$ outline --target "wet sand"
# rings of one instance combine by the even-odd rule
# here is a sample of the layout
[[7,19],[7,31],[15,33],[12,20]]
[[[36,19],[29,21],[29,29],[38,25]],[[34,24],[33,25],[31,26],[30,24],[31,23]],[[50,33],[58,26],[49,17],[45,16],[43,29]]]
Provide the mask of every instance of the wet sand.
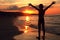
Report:
[[[37,29],[34,29],[26,33],[24,33],[20,35],[15,36],[14,39],[19,40],[39,40],[36,38],[37,34]],[[59,35],[51,34],[46,32],[45,40],[60,40],[60,36]],[[42,40],[42,30],[41,32],[41,40]]]

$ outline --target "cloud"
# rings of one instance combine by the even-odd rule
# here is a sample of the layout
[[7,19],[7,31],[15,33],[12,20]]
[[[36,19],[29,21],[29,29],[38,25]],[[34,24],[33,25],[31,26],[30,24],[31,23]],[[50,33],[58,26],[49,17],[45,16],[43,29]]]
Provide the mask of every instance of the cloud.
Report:
[[16,5],[12,5],[7,8],[5,9],[11,10],[15,10],[19,9]]
[[13,4],[18,1],[14,0],[0,0],[0,5],[15,5]]
[[5,6],[1,5],[0,7],[0,11],[2,9],[14,10],[20,9],[19,8],[19,7],[15,5],[6,5],[8,6],[4,5]]
[[0,0],[1,3],[7,3],[5,2],[11,3],[16,1],[14,0]]
[[[58,5],[59,3],[60,5],[60,0],[43,0],[45,1],[41,0],[28,0],[30,1],[26,0],[0,0],[0,6],[4,5],[2,6],[7,5],[5,6],[17,5],[19,7],[27,6],[29,4],[27,3],[32,3],[33,5],[37,5],[41,3],[48,6],[52,1],[56,1]],[[7,7],[6,6],[6,8],[7,8]]]
[[60,4],[60,0],[58,0],[59,5]]

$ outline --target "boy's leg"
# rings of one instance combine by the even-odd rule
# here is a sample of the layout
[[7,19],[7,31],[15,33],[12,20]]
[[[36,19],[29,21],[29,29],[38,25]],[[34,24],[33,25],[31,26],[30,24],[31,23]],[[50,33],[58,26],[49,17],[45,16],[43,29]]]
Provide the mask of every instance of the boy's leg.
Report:
[[43,21],[42,25],[43,37],[42,36],[43,40],[45,40],[45,23]]
[[41,30],[41,25],[42,24],[38,23],[38,38],[37,36],[38,40],[40,40],[40,36]]

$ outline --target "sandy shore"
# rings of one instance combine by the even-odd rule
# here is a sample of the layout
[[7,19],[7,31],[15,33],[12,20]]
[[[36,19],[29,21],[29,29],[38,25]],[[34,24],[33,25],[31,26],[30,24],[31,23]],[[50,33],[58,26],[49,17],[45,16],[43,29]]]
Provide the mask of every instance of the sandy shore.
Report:
[[[39,40],[36,38],[37,34],[37,30],[32,30],[26,33],[24,33],[20,35],[15,36],[14,39],[19,40]],[[46,32],[46,33],[45,39],[48,40],[60,40],[60,36],[53,34],[51,34]],[[41,31],[41,35],[42,37],[42,33]],[[40,39],[42,40],[42,38]]]

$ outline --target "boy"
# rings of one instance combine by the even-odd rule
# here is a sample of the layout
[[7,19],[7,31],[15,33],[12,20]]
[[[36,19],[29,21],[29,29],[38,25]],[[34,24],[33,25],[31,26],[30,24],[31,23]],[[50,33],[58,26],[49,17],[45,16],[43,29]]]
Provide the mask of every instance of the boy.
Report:
[[44,39],[42,40],[45,40],[45,26],[44,17],[46,10],[52,6],[54,4],[55,4],[54,0],[51,4],[44,9],[43,10],[44,7],[42,3],[41,5],[40,3],[39,8],[37,8],[31,4],[28,5],[31,6],[37,10],[38,10],[39,14],[37,15],[39,15],[38,22],[38,38],[37,36],[38,40],[40,40],[40,39],[41,27],[42,27],[43,34],[42,38]]

